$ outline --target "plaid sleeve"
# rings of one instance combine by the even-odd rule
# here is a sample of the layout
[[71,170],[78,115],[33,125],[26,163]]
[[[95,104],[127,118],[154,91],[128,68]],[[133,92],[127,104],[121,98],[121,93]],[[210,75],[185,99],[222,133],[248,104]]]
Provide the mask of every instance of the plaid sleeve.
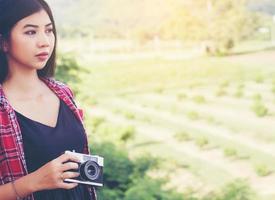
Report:
[[[20,148],[21,140],[18,133],[18,129],[14,130],[16,125],[17,128],[19,126],[16,124],[16,120],[12,117],[11,117],[9,113],[0,110],[0,175],[1,173],[0,179],[0,183],[3,184],[12,181],[12,175],[15,179],[20,177],[24,175],[24,167],[21,162],[20,159]],[[13,123],[14,125],[13,127],[12,125]]]

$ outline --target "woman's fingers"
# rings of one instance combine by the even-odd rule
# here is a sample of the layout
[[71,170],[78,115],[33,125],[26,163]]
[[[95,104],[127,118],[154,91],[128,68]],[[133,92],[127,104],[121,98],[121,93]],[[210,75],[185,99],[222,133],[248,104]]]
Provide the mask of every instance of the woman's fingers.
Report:
[[63,181],[65,179],[74,178],[78,177],[80,174],[76,172],[64,172],[62,175]]
[[63,154],[57,158],[58,161],[62,163],[66,162],[70,160],[70,161],[79,162],[79,160],[76,156],[69,154],[63,153],[65,154]]
[[68,163],[64,163],[61,168],[62,173],[63,172],[68,170],[77,169],[78,169],[78,164],[73,162],[66,162]]
[[72,189],[76,187],[77,185],[78,187],[78,183],[66,183],[64,182],[60,184],[60,188],[67,189]]
[[65,178],[66,179],[70,179],[75,178],[79,176],[79,173],[75,172],[64,172],[62,175],[62,179],[63,179],[62,183],[60,185],[61,188],[66,189],[71,189],[77,186],[78,185],[77,183],[73,183],[63,182]]
[[79,162],[78,158],[70,154],[62,154],[62,155],[55,159],[49,162],[34,172],[35,180],[38,186],[37,189],[38,191],[41,190],[59,188],[70,189],[75,187],[78,185],[75,183],[67,183],[63,182],[64,179],[73,178],[74,178],[80,175],[76,172],[70,171],[71,170],[78,169],[78,164],[75,162]]

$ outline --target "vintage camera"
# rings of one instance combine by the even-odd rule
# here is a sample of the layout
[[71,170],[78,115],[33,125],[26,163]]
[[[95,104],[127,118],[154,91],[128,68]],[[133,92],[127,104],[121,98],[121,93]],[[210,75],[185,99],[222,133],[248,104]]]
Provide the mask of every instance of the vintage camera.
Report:
[[66,179],[63,181],[68,182],[73,182],[82,184],[86,184],[96,186],[103,186],[103,166],[104,158],[96,155],[90,155],[73,152],[69,151],[65,151],[66,154],[71,154],[79,158],[80,162],[77,162],[79,166],[77,170],[68,170],[71,171],[78,172],[80,175],[78,177],[71,179]]

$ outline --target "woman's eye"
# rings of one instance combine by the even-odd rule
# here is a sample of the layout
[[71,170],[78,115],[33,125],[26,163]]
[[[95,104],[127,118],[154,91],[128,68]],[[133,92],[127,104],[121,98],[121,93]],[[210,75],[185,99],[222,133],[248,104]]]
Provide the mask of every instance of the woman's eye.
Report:
[[24,33],[27,35],[33,35],[37,32],[35,31],[28,31]]
[[53,29],[48,29],[47,28],[46,33],[52,33],[53,31]]

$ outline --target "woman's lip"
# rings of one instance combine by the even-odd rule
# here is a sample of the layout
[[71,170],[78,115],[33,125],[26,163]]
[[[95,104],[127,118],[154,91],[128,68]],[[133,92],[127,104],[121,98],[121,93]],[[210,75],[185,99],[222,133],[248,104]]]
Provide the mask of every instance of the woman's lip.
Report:
[[50,55],[46,52],[44,52],[36,55],[37,57],[42,56],[46,56]]
[[41,61],[44,61],[48,59],[48,54],[43,54],[35,56]]

